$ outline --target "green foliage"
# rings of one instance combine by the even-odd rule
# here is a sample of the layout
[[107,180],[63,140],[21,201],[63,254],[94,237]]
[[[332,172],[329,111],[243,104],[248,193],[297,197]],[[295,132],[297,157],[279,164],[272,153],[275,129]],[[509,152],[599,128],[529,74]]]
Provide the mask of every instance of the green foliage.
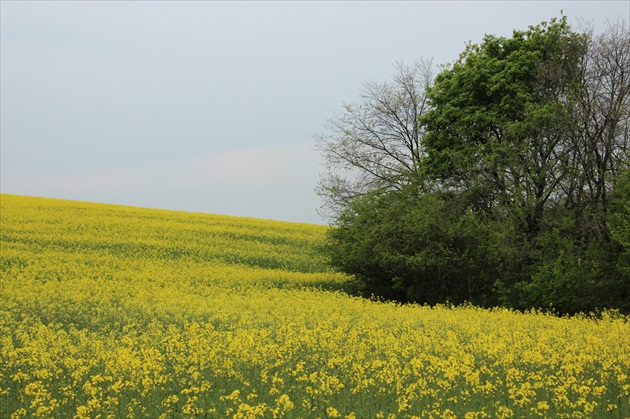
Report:
[[[625,257],[630,256],[630,171],[628,168],[618,177],[613,197],[613,211],[610,217],[609,223],[612,237],[624,248]],[[626,267],[630,269],[630,260],[626,259],[629,262]]]
[[452,194],[422,192],[416,187],[410,186],[399,191],[386,193],[374,193],[355,200],[352,205],[340,218],[338,227],[330,230],[328,252],[334,265],[343,271],[354,275],[365,287],[365,292],[405,301],[420,301],[432,304],[443,302],[460,303],[467,301],[482,305],[492,304],[491,292],[493,277],[493,265],[489,251],[490,232],[460,197]]
[[622,289],[622,298],[624,299],[626,310],[630,312],[630,169],[625,169],[618,178],[614,192],[613,197],[612,213],[610,214],[609,221],[610,232],[614,242],[620,247],[619,256],[616,266]]
[[511,260],[510,271],[502,272],[495,288],[499,299],[503,305],[523,310],[533,307],[543,307],[561,313],[593,312],[606,308],[628,309],[624,300],[624,282],[615,268],[618,255],[618,248],[615,244],[587,236],[588,231],[567,213],[564,218],[556,222],[554,228],[538,234],[533,241],[519,247],[512,243],[505,248],[519,249],[521,252],[512,251],[506,260]]
[[354,276],[367,292],[390,298],[433,304],[471,302],[482,305],[500,304],[521,310],[540,306],[562,313],[592,312],[612,307],[630,312],[630,178],[627,159],[630,119],[630,83],[626,76],[630,70],[630,39],[627,29],[613,27],[599,37],[573,32],[565,17],[515,32],[510,39],[487,35],[480,45],[469,44],[456,63],[442,70],[426,93],[430,109],[419,118],[424,131],[420,156],[404,187],[374,191],[349,201],[329,235],[328,254],[335,267]]
[[466,189],[483,189],[492,191],[485,195],[484,207],[507,206],[520,210],[532,234],[539,226],[543,208],[555,191],[563,168],[558,165],[557,145],[572,127],[568,103],[563,99],[574,89],[579,77],[579,61],[582,54],[582,37],[572,32],[564,19],[541,24],[526,31],[515,31],[512,39],[487,35],[481,45],[469,45],[456,63],[439,74],[428,94],[432,109],[421,118],[427,132],[423,142],[427,156],[423,163],[424,170],[431,176],[445,183]]

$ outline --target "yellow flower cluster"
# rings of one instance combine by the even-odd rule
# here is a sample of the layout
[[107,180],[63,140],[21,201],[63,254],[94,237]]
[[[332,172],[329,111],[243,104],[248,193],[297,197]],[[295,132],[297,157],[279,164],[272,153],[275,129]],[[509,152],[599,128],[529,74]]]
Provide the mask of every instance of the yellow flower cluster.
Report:
[[561,318],[537,312],[519,313],[503,309],[487,310],[471,307],[445,308],[377,302],[350,296],[342,291],[347,278],[328,269],[316,249],[327,227],[4,195],[0,195],[1,248],[0,272],[0,418],[34,417],[101,418],[137,417],[158,418],[188,417],[275,418],[287,417],[408,418],[630,417],[630,318],[610,312],[597,319],[585,317]]

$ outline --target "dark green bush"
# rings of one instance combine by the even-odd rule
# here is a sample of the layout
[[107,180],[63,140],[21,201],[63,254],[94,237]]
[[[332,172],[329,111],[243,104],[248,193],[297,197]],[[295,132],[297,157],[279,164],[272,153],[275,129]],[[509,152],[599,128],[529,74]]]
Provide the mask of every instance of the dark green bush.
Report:
[[334,266],[343,271],[354,275],[364,287],[364,292],[403,301],[417,301],[431,304],[448,302],[457,304],[466,301],[481,305],[493,304],[492,288],[495,272],[490,245],[490,231],[461,200],[455,196],[441,193],[423,193],[411,186],[401,191],[369,194],[354,201],[353,205],[340,217],[338,226],[330,230],[327,250]]

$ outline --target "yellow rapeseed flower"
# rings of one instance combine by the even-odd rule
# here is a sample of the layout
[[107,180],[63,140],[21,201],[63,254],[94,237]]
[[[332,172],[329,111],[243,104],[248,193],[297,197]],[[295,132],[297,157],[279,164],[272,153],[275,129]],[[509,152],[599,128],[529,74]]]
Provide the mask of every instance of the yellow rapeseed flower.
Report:
[[560,318],[536,311],[520,313],[504,309],[485,310],[469,306],[452,308],[394,304],[354,297],[341,291],[348,278],[330,270],[316,248],[329,227],[4,195],[0,197],[0,417],[161,417],[198,416],[219,417],[358,417],[403,418],[630,417],[630,318],[608,311],[598,319],[586,317]]

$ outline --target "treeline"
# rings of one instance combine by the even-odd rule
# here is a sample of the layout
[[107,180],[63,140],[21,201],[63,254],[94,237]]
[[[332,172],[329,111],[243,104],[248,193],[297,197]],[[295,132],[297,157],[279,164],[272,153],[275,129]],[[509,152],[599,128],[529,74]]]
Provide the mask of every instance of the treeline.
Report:
[[575,31],[564,17],[514,32],[511,38],[487,35],[480,44],[469,44],[455,63],[446,66],[434,77],[431,62],[423,59],[412,66],[396,64],[397,73],[391,82],[365,84],[359,104],[347,104],[342,112],[329,120],[327,133],[316,137],[317,146],[329,165],[317,188],[332,222],[326,249],[333,266],[355,277],[365,293],[392,299],[433,304],[470,302],[482,306],[501,305],[518,309],[547,308],[562,313],[590,312],[611,307],[630,313],[630,162],[628,151],[630,132],[630,30],[625,22],[610,23],[604,32],[595,36],[592,30]]

